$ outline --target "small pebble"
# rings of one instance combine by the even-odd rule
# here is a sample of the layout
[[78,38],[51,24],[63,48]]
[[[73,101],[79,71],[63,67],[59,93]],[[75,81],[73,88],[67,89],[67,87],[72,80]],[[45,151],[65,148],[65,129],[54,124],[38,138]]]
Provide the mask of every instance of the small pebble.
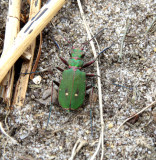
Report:
[[37,77],[33,78],[33,82],[36,84],[40,84],[42,79],[42,77],[40,76],[35,76]]
[[113,124],[111,123],[109,123],[108,126],[109,129],[113,128]]

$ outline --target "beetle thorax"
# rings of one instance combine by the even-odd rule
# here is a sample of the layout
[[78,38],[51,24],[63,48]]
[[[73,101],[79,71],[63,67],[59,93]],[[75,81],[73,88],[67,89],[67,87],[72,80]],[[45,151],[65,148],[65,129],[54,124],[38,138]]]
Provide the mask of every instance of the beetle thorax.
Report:
[[70,58],[68,62],[69,64],[69,68],[76,67],[80,69],[83,65],[84,62],[82,60],[73,58],[71,60]]
[[78,49],[73,49],[71,54],[72,58],[71,59],[70,58],[68,62],[69,64],[69,68],[73,68],[75,70],[77,69],[81,69],[82,65],[83,67],[82,54],[82,50]]

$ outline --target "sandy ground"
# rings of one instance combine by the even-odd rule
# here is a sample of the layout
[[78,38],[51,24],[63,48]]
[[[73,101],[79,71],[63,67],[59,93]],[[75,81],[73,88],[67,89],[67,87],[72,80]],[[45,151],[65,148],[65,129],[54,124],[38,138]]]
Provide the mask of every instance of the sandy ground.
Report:
[[[140,115],[138,119],[126,123],[118,130],[118,128],[126,118],[147,106],[156,100],[156,39],[156,24],[146,33],[156,15],[156,1],[152,0],[122,0],[118,1],[108,0],[83,0],[82,3],[87,22],[93,34],[95,34],[102,29],[105,28],[103,32],[97,37],[99,47],[99,51],[96,42],[95,43],[97,53],[106,47],[114,43],[111,49],[100,56],[99,61],[101,74],[103,107],[104,128],[104,160],[152,160],[156,159],[156,123],[153,116],[154,106],[147,109]],[[42,53],[37,70],[43,70],[51,65],[52,74],[46,73],[41,75],[42,80],[40,85],[34,86],[32,81],[30,81],[26,97],[25,105],[21,108],[16,108],[8,114],[8,111],[1,101],[0,114],[0,122],[2,122],[4,130],[19,143],[14,145],[5,135],[0,133],[0,159],[9,160],[11,159],[16,160],[66,160],[70,158],[72,150],[77,140],[87,143],[77,154],[74,159],[77,160],[89,160],[96,150],[99,139],[101,128],[99,105],[98,99],[92,106],[93,120],[93,136],[91,136],[89,95],[87,95],[83,106],[75,111],[68,113],[57,104],[53,106],[50,122],[47,131],[46,127],[49,111],[49,105],[45,105],[49,100],[43,99],[43,94],[50,88],[52,80],[61,80],[61,73],[54,68],[58,66],[65,68],[58,57],[59,53],[57,48],[52,39],[53,36],[60,46],[62,57],[68,60],[70,56],[71,45],[66,42],[50,23],[43,31],[43,38]],[[76,0],[68,1],[51,22],[54,24],[56,29],[77,48],[88,39]],[[0,0],[0,52],[2,52],[5,29],[5,24],[8,7],[8,1]],[[85,56],[84,61],[87,62],[93,58],[91,47],[88,44],[84,49]],[[87,84],[95,83],[95,98],[98,93],[97,84],[97,78],[89,78]],[[96,73],[96,65],[84,69],[86,73]],[[126,28],[127,30],[126,36],[124,40],[122,54],[121,53],[121,46]],[[101,148],[96,157],[97,160],[101,158]]]

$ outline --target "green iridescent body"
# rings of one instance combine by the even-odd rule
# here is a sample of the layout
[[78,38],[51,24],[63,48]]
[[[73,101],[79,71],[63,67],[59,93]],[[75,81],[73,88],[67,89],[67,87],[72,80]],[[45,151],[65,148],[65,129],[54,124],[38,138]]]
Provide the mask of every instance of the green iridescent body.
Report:
[[62,79],[59,88],[59,93],[58,100],[60,105],[64,108],[68,110],[76,109],[80,107],[82,105],[85,98],[86,84],[86,73],[80,70],[82,67],[84,63],[81,59],[83,54],[82,55],[82,50],[74,49],[73,48],[72,57],[68,62],[69,66],[70,69],[63,71]]

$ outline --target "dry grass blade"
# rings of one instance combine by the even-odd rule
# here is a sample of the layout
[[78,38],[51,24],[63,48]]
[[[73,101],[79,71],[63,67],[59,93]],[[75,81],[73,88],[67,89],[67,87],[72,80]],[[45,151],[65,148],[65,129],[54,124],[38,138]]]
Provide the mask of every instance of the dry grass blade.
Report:
[[128,19],[127,18],[126,25],[126,26],[124,34],[122,38],[120,49],[119,58],[120,62],[121,61],[123,54],[123,47],[125,38],[129,27],[130,20]]
[[117,128],[116,133],[121,127],[122,126],[128,121],[134,117],[140,114],[146,110],[147,109],[151,107],[156,104],[156,101],[154,101],[154,102],[147,106],[142,109],[142,110],[135,114],[126,119],[126,120]]
[[156,27],[153,26],[156,26],[156,16],[149,27],[148,26],[147,33],[151,32],[155,32],[156,28]]
[[43,29],[49,22],[57,13],[62,7],[65,3],[67,1],[63,0],[50,0],[52,1],[48,1],[41,9],[40,12],[38,12],[37,16],[28,21],[28,22],[19,33],[16,38],[13,45],[7,52],[4,57],[3,55],[0,60],[0,82],[1,82],[9,70],[14,64],[17,60],[23,53],[27,47],[31,44],[36,37]]
[[[18,80],[16,85],[14,97],[13,101],[13,105],[22,106],[23,106],[25,99],[25,97],[27,89],[29,78],[29,74],[25,75],[23,75],[21,74]],[[27,53],[31,55],[31,59],[29,61],[25,61],[22,65],[21,70],[22,73],[29,72],[31,71],[32,65],[34,54],[36,44],[36,40],[34,40],[31,44],[26,50]],[[36,0],[32,0],[31,2],[30,9],[29,19],[33,18],[38,12],[40,10],[41,4],[41,0],[37,1],[37,2],[36,4]]]
[[78,139],[73,148],[71,158],[70,156],[69,160],[73,160],[75,156],[80,150],[81,148],[87,144],[87,141],[86,141],[82,139]]
[[[99,77],[98,78],[98,88],[99,100],[100,112],[101,128],[101,133],[98,146],[100,145],[102,146],[101,153],[101,160],[103,160],[104,152],[104,138],[103,140],[104,134],[104,126],[103,115],[102,100],[102,94],[101,85],[101,81]],[[80,0],[77,0],[81,15],[83,19],[84,24],[87,32],[88,38],[91,39],[91,35],[85,19],[84,13],[82,9],[82,6]],[[90,41],[91,46],[93,51],[94,57],[96,57],[96,52],[95,47],[93,43],[93,41]],[[100,75],[100,71],[98,63],[98,61],[96,61],[97,69],[97,75],[101,76]],[[97,156],[96,155],[100,149],[100,147],[97,147],[96,154],[92,155],[94,156],[90,158],[93,159]]]
[[[38,63],[40,58],[41,53],[42,39],[42,31],[40,34],[40,43],[38,52],[36,60],[32,70],[32,72],[35,72],[37,68]],[[33,79],[34,77],[34,73],[33,73],[30,75],[30,79]]]
[[[20,10],[21,2],[20,0],[16,0],[11,3],[9,3],[8,19],[6,25],[5,38],[3,50],[2,56],[6,56],[5,55],[10,47],[13,45],[14,40],[17,35],[19,31],[20,25]],[[9,106],[10,106],[12,97],[13,84],[14,80],[14,67],[12,67],[0,85],[1,89],[0,93],[0,97],[2,97],[4,102]]]
[[0,129],[1,131],[6,137],[10,139],[13,144],[17,144],[17,141],[8,135],[4,130],[1,122],[0,123]]

